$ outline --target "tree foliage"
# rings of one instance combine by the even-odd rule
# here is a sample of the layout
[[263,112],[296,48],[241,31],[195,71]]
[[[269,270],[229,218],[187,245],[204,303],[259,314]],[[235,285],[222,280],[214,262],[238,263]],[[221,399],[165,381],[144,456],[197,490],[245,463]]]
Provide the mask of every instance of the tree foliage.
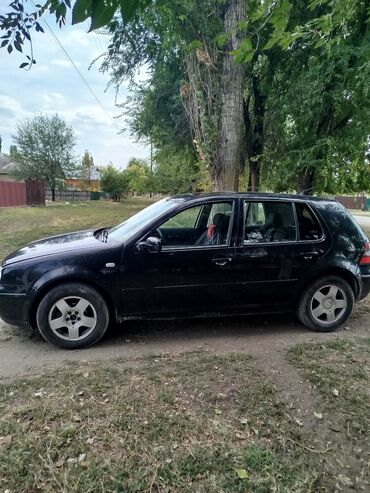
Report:
[[120,171],[111,164],[107,165],[109,166],[99,168],[101,188],[103,192],[110,194],[114,201],[119,201],[123,195],[127,194],[129,187],[129,181],[127,175],[124,171]]
[[147,164],[145,160],[135,158],[131,158],[128,163],[126,170],[125,169],[123,173],[127,176],[129,191],[136,192],[140,194],[150,191],[151,185],[151,180],[150,171]]
[[[204,170],[208,170],[214,186],[222,173],[233,167],[236,180],[239,170],[247,166],[249,173],[248,187],[316,192],[356,191],[369,189],[369,99],[370,61],[369,7],[366,0],[269,0],[204,0],[163,0],[156,2],[149,0],[93,0],[48,0],[34,12],[25,13],[25,5],[32,6],[32,1],[13,0],[10,4],[9,13],[0,17],[0,30],[4,31],[1,45],[9,51],[22,48],[23,42],[29,40],[31,29],[41,30],[39,20],[46,11],[54,14],[60,25],[64,23],[68,9],[73,9],[73,23],[91,18],[91,30],[105,25],[112,40],[101,69],[110,73],[112,82],[119,87],[123,80],[133,80],[138,69],[146,68],[150,79],[143,84],[133,85],[133,97],[123,112],[130,117],[130,125],[134,134],[151,142],[156,150],[157,169],[169,167],[169,157],[173,152],[175,169],[182,164],[188,171],[197,169],[202,175],[201,180],[190,180],[189,187],[207,187],[209,179],[204,180]],[[234,125],[226,138],[224,123],[235,105],[240,109],[239,98],[232,83],[243,74],[243,121],[234,110]],[[244,7],[246,3],[247,9],[237,22],[228,22],[228,9],[232,6]],[[241,143],[232,141],[232,135],[244,137]],[[28,63],[34,62],[32,53]]]
[[84,189],[89,190],[91,189],[91,182],[95,168],[93,158],[91,154],[88,150],[85,150],[81,163],[80,172],[80,177],[83,183],[84,187]]
[[74,148],[76,141],[73,130],[56,114],[51,116],[41,114],[31,118],[19,122],[13,140],[17,150],[12,157],[17,163],[15,174],[19,179],[38,179],[43,181],[52,189],[52,199],[55,200],[55,190],[59,180],[73,175],[76,170],[76,166],[74,154]]

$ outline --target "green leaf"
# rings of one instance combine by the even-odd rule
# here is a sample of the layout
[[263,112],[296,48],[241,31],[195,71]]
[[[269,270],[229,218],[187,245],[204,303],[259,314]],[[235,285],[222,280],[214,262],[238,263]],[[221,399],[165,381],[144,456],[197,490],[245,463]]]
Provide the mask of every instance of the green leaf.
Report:
[[92,0],[77,0],[73,8],[72,15],[72,24],[76,24],[84,21],[89,17],[91,16],[92,12]]
[[118,7],[118,0],[92,0],[92,6],[91,25],[89,30],[90,32],[106,25],[111,21]]
[[240,31],[244,31],[248,29],[248,21],[246,20],[241,20],[243,21],[238,21],[237,25],[237,29]]
[[153,2],[153,0],[119,0],[122,18],[124,22],[130,21],[135,15],[139,10],[143,10],[145,8]]
[[186,50],[190,52],[194,50],[203,48],[203,43],[199,40],[194,40],[186,46]]
[[215,38],[216,45],[220,48],[224,47],[227,41],[229,36],[228,33],[219,33]]
[[234,57],[234,62],[237,63],[244,63],[249,62],[253,59],[254,52],[250,38],[245,38],[241,43],[240,48],[229,53]]
[[271,48],[279,41],[279,37],[274,34],[273,34],[264,46],[263,49],[266,50],[270,49]]
[[178,16],[178,17],[180,21],[185,22],[187,20],[187,16],[183,14],[181,15]]
[[243,39],[242,43],[241,41],[240,49],[244,51],[251,51],[252,49],[252,43],[250,38],[248,37],[244,39]]
[[247,479],[249,477],[248,472],[244,469],[236,469],[235,471],[237,475],[239,478],[240,479]]

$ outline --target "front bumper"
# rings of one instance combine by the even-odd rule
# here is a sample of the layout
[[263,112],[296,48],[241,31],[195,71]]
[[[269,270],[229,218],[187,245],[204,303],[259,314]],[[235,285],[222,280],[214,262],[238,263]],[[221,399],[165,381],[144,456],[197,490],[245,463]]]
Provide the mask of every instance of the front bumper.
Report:
[[26,293],[19,293],[14,289],[0,285],[0,318],[5,322],[11,325],[23,327],[30,327],[30,321],[28,315],[27,305],[26,298]]

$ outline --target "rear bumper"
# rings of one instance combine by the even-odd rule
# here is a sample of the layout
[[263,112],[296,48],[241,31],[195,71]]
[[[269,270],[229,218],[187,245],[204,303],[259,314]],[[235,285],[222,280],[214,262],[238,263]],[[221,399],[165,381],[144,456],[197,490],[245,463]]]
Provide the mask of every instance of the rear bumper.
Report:
[[28,319],[26,307],[26,295],[17,293],[6,293],[0,291],[0,318],[5,322],[11,325],[15,326],[26,327],[24,328],[30,327],[30,322]]
[[361,289],[359,295],[359,300],[360,300],[366,297],[370,292],[370,275],[365,275],[361,276],[361,278],[362,283],[361,284]]

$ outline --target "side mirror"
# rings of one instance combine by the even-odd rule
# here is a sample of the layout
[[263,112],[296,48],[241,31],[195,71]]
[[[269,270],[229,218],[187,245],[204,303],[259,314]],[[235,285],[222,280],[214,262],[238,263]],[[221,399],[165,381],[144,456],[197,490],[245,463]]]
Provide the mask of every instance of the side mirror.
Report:
[[157,237],[152,236],[147,238],[147,239],[136,244],[136,249],[139,253],[140,252],[159,253],[161,251],[162,247],[161,239]]

